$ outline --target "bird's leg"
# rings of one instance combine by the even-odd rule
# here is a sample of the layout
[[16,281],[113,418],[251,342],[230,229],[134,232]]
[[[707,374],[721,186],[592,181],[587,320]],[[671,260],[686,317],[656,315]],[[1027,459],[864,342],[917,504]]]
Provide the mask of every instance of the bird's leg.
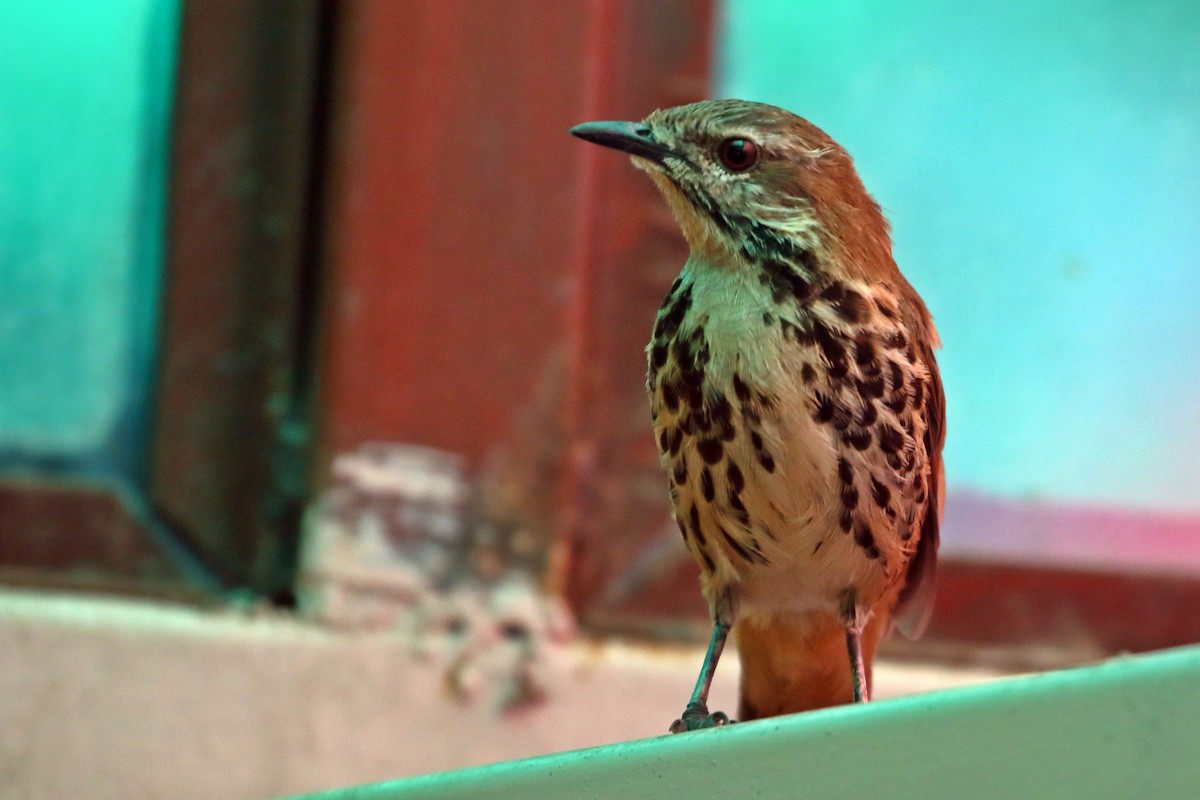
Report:
[[850,588],[843,596],[841,611],[841,616],[846,632],[846,642],[852,681],[853,703],[869,702],[869,690],[867,685],[865,665],[862,649],[862,637],[865,621],[856,604],[856,592]]
[[726,641],[731,625],[719,618],[714,624],[712,636],[691,698],[681,717],[673,722],[669,729],[671,733],[677,733],[704,728],[723,726],[732,722],[724,712],[708,713],[707,700],[715,670]]
[[851,625],[846,627],[846,641],[852,675],[853,703],[863,703],[869,701],[869,693],[866,682],[861,640],[862,634],[862,627],[858,625]]

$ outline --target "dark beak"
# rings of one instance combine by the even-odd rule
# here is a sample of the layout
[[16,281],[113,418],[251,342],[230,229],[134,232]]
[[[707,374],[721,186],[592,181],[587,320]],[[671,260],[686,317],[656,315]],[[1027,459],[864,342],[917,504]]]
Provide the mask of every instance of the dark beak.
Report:
[[676,155],[669,149],[655,141],[649,127],[641,123],[622,121],[598,121],[579,124],[570,129],[569,133],[586,141],[618,150],[659,163],[663,162],[666,157]]

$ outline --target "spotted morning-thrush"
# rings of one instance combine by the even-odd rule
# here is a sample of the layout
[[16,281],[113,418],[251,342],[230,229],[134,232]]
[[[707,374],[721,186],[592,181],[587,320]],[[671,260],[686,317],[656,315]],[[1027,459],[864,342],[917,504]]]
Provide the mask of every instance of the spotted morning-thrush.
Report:
[[742,664],[739,718],[752,719],[867,699],[875,647],[893,623],[909,636],[919,635],[931,613],[943,485],[944,396],[932,349],[939,345],[929,312],[894,263],[887,220],[864,188],[846,151],[810,122],[777,107],[736,100],[715,100],[655,111],[640,122],[589,122],[571,128],[574,136],[628,153],[659,187],[680,224],[691,254],[659,310],[648,352],[648,389],[654,428],[679,528],[701,571],[701,585],[713,622],[712,638],[692,698],[672,732],[725,724],[728,716],[707,711],[709,686],[727,636],[735,625]]

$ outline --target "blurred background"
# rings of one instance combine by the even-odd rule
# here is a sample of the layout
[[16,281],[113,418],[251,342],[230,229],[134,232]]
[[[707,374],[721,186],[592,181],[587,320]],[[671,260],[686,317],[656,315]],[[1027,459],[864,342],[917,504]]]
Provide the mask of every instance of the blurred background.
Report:
[[[947,502],[938,606],[925,641],[888,643],[885,657],[943,668],[1035,669],[1200,641],[1200,8],[1185,0],[1012,2],[991,10],[936,0],[795,3],[788,0],[47,0],[0,4],[0,320],[0,657],[11,684],[0,689],[0,788],[20,797],[65,796],[107,771],[114,796],[152,796],[192,768],[222,767],[221,797],[305,790],[619,739],[628,728],[585,718],[601,695],[653,683],[642,651],[687,650],[682,666],[666,668],[664,709],[682,705],[707,628],[695,572],[670,521],[643,393],[644,347],[659,301],[687,254],[655,189],[620,158],[565,135],[580,120],[641,118],[652,109],[722,95],[776,103],[812,120],[843,144],[892,221],[898,263],[928,302],[945,344],[939,356],[948,399]],[[202,742],[174,760],[153,750],[166,734]],[[364,725],[382,688],[393,690],[390,722]],[[523,745],[462,745],[462,726],[500,742],[523,730]],[[113,731],[131,732],[127,750],[104,752]],[[616,643],[635,643],[642,655],[611,656]],[[580,641],[599,659],[578,668]],[[402,743],[417,730],[426,752]],[[244,764],[274,762],[265,777]]]

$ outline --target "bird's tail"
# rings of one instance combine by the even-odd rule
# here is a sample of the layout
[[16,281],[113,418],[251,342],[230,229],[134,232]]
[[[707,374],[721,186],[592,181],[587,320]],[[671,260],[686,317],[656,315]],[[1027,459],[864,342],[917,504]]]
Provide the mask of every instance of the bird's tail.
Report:
[[[735,630],[741,662],[741,679],[738,720],[743,721],[792,713],[853,702],[852,676],[845,636],[845,628],[834,615],[779,616],[768,619],[751,618],[738,621]],[[867,682],[870,686],[872,664],[877,646],[888,626],[888,613],[875,613],[863,632],[862,643]]]

